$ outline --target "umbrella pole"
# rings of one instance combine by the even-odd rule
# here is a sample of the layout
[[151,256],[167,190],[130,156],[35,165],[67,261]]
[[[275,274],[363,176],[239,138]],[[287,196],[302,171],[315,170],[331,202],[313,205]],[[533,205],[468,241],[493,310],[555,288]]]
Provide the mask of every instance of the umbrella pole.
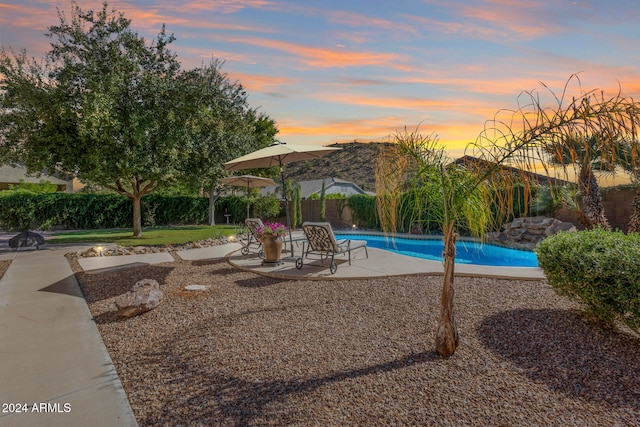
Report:
[[287,224],[289,231],[290,248],[291,256],[292,258],[294,255],[293,251],[292,236],[291,223],[289,207],[287,196],[286,182],[285,180],[283,168],[281,158],[279,161],[280,165],[280,169],[283,186],[283,195],[285,202],[285,209]]
[[249,193],[250,189],[249,184],[249,182],[247,182],[247,214],[246,219],[248,219],[250,214],[250,210]]

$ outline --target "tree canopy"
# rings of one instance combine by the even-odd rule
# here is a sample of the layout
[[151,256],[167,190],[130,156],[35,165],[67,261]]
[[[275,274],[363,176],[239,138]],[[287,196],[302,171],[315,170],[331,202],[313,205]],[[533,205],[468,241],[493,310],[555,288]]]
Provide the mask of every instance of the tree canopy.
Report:
[[17,54],[0,51],[0,156],[4,163],[25,165],[30,172],[38,172],[44,169],[76,177],[84,182],[109,188],[132,199],[134,207],[134,235],[141,235],[140,198],[162,187],[174,183],[212,187],[222,172],[222,163],[247,152],[268,145],[277,131],[273,120],[249,107],[246,92],[240,83],[231,81],[221,70],[222,63],[218,60],[194,70],[182,70],[176,55],[168,47],[176,38],[166,33],[164,27],[150,44],[131,29],[131,21],[105,3],[100,11],[83,11],[73,3],[70,21],[59,11],[60,24],[49,27],[47,36],[52,39],[51,48],[43,61],[28,58],[25,50]]

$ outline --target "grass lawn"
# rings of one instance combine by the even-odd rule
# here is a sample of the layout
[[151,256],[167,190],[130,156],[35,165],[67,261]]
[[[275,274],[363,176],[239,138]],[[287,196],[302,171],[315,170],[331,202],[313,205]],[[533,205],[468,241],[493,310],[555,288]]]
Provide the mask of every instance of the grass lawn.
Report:
[[156,227],[143,228],[142,236],[138,238],[133,237],[132,229],[106,229],[52,232],[46,242],[53,244],[58,243],[115,243],[122,246],[154,246],[174,244],[182,244],[212,238],[216,238],[238,234],[242,231],[241,227],[229,224],[210,226],[190,226]]

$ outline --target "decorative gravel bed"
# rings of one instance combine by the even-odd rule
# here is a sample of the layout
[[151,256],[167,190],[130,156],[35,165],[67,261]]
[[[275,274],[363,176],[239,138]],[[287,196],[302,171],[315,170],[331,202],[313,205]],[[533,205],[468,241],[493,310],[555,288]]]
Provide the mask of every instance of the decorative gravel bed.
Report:
[[[116,367],[140,425],[268,425],[335,426],[353,425],[516,426],[640,426],[640,338],[605,329],[582,318],[576,305],[557,295],[545,282],[466,278],[456,279],[456,306],[461,345],[453,358],[441,359],[432,351],[442,277],[415,276],[361,280],[280,280],[238,270],[223,261],[178,262],[97,274],[77,273],[84,295]],[[158,309],[124,321],[113,315],[113,300],[143,278],[157,279],[166,296]],[[204,291],[184,291],[186,285],[207,285]]]

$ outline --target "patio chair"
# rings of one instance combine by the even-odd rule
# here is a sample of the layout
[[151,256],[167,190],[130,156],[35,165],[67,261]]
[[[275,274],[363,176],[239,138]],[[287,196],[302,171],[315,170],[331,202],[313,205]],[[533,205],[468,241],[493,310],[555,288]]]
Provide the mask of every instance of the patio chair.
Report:
[[242,246],[241,253],[244,255],[248,255],[252,250],[256,250],[260,258],[264,258],[264,252],[263,248],[262,243],[258,234],[258,229],[262,228],[264,225],[260,218],[248,218],[245,220],[245,224],[248,230],[246,241],[241,241]]
[[330,269],[331,274],[335,274],[337,270],[337,265],[335,262],[335,254],[348,254],[349,265],[351,265],[351,251],[357,249],[364,248],[367,259],[368,257],[367,242],[362,240],[354,240],[346,239],[337,241],[330,223],[326,222],[304,222],[302,226],[306,240],[303,244],[302,256],[296,259],[296,268],[301,269],[304,263],[303,259],[311,253],[319,254],[322,263],[331,256]]

